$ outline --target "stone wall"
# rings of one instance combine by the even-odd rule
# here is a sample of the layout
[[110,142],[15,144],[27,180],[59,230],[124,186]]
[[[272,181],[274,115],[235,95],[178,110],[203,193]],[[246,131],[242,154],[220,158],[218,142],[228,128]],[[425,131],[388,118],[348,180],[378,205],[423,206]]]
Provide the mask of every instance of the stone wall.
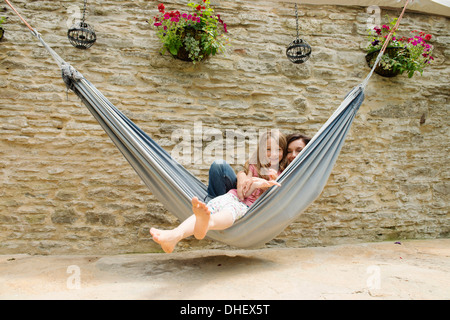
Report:
[[[301,131],[312,136],[332,113],[352,87],[360,83],[369,71],[364,58],[368,14],[365,7],[300,5],[301,35],[313,48],[312,58],[304,65],[293,65],[285,56],[285,48],[296,36],[293,4],[261,0],[247,1],[228,0],[216,1],[215,9],[228,24],[231,43],[226,52],[194,66],[159,53],[160,46],[154,29],[145,21],[155,15],[158,2],[145,0],[129,1],[106,1],[90,0],[88,22],[95,27],[98,41],[91,49],[84,51],[71,47],[66,36],[74,6],[82,6],[82,1],[36,1],[14,0],[14,4],[57,53],[74,66],[128,116],[169,151],[177,145],[172,136],[179,128],[193,132],[194,123],[201,123],[203,129],[240,130],[278,128],[286,132]],[[5,8],[2,14],[8,16],[5,37],[0,43],[0,253],[28,253],[51,254],[151,252],[159,249],[148,236],[150,226],[169,228],[179,223],[151,194],[77,97],[66,90],[57,66],[10,10]],[[389,79],[374,75],[366,91],[366,99],[357,116],[335,168],[323,193],[298,219],[268,245],[291,247],[412,238],[436,238],[449,236],[449,92],[450,22],[446,17],[407,12],[400,30],[421,29],[434,35],[433,44],[436,48],[436,63],[422,74],[409,79],[404,75]],[[179,250],[223,247],[222,243],[191,240],[180,243]],[[208,163],[185,165],[206,183]],[[167,8],[182,9],[187,1],[165,1]],[[382,9],[382,15],[397,16],[401,11]]]

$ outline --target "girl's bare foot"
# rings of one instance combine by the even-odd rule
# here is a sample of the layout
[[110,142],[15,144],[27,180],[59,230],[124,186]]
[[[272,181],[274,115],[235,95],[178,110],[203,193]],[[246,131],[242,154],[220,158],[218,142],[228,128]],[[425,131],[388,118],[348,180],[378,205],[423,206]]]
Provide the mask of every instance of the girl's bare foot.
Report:
[[210,218],[210,211],[205,203],[199,201],[197,197],[192,198],[192,209],[196,219],[194,230],[194,235],[196,239],[202,239],[205,237],[208,230]]
[[176,233],[172,230],[161,230],[153,228],[150,229],[150,233],[152,236],[154,241],[161,245],[162,249],[167,253],[172,253],[176,245],[179,241],[179,238]]

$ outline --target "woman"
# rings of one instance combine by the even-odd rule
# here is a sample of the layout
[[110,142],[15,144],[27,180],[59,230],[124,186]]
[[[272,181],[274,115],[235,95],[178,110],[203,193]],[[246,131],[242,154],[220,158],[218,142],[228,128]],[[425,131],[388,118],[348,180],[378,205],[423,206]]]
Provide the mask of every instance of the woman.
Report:
[[[241,171],[236,175],[234,171],[229,164],[228,164],[223,160],[216,160],[211,166],[209,172],[208,196],[205,201],[209,200],[226,193],[232,189],[236,189],[237,195],[240,200],[243,200],[246,192],[252,188],[252,183],[257,180],[247,176],[244,171]],[[297,133],[286,135],[287,148],[286,153],[286,162],[288,166],[310,141],[310,137]]]
[[309,142],[310,142],[311,138],[301,134],[295,133],[296,134],[291,134],[286,137],[287,143],[287,160],[289,164],[294,160],[297,156],[306,146]]

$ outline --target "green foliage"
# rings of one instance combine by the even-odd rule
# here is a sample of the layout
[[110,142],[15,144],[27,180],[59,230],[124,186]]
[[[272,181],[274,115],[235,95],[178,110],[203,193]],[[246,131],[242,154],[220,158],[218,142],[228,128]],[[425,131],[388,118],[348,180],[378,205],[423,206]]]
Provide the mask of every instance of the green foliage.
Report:
[[[424,68],[434,61],[434,57],[432,56],[433,48],[428,42],[432,39],[432,35],[416,30],[410,32],[414,34],[410,37],[405,37],[398,38],[395,32],[391,41],[388,46],[388,48],[399,48],[394,56],[385,54],[381,59],[380,64],[385,70],[392,70],[401,74],[406,72],[409,78],[413,77],[413,76],[416,71],[422,74],[424,70]],[[381,27],[375,27],[373,30],[369,30],[371,44],[367,48],[367,53],[371,53],[380,50],[383,46],[388,35],[397,21],[397,19],[393,19],[388,25],[384,25]]]
[[225,50],[228,39],[225,35],[227,32],[227,26],[220,17],[220,15],[216,15],[210,5],[210,0],[200,0],[200,4],[193,2],[189,2],[188,7],[192,10],[189,12],[167,11],[163,3],[158,5],[159,14],[153,18],[153,24],[157,29],[157,34],[163,45],[161,52],[164,53],[167,49],[172,55],[177,56],[182,49],[186,50],[188,54],[189,60],[195,63],[210,55],[214,55]]

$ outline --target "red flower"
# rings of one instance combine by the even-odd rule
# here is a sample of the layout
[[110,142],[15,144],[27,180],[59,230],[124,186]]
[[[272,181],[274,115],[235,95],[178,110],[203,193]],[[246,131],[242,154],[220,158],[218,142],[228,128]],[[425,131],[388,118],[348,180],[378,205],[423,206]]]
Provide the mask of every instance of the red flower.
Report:
[[201,10],[201,5],[199,5],[195,8],[199,11]]
[[165,8],[164,3],[163,5],[162,3],[158,5],[158,10],[162,13],[164,13]]
[[428,34],[425,36],[425,40],[427,41],[431,40],[432,36],[433,35]]

